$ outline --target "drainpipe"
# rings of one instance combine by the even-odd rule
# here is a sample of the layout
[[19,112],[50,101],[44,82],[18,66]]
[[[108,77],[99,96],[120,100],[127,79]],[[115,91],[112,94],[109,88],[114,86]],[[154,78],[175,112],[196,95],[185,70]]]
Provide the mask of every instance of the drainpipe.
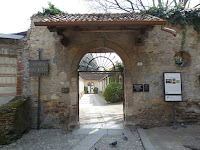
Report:
[[175,37],[177,34],[177,32],[175,30],[165,27],[164,23],[162,26],[161,24],[161,30],[166,31],[164,32],[168,32],[174,35]]

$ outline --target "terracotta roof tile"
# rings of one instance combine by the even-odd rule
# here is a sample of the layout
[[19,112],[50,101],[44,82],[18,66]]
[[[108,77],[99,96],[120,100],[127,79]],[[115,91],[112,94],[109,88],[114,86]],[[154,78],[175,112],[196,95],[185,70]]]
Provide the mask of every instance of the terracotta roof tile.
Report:
[[42,20],[41,22],[99,22],[116,21],[163,21],[163,20],[157,17],[150,15],[142,13],[123,13],[121,14],[62,14],[49,16],[48,18]]

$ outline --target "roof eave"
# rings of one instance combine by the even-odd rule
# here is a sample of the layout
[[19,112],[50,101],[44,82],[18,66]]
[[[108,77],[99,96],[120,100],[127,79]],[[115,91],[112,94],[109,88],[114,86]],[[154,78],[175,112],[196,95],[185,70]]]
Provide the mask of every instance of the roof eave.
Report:
[[34,22],[34,25],[37,26],[85,26],[102,25],[166,25],[167,23],[168,22],[164,20],[162,21],[103,21],[105,22],[101,21],[102,22],[98,21],[94,22],[90,21],[86,22]]

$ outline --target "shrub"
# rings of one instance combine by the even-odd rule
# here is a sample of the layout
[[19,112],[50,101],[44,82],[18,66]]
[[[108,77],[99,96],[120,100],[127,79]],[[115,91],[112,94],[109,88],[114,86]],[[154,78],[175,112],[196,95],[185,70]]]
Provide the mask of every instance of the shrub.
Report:
[[97,94],[98,92],[98,88],[96,87],[94,87],[94,93]]
[[50,2],[48,2],[48,4],[49,8],[43,8],[43,12],[39,12],[36,14],[41,15],[50,15],[63,14],[64,12],[55,7],[55,5]]
[[113,83],[108,84],[104,92],[104,97],[106,101],[110,101],[112,103],[123,101],[123,89],[121,84],[112,82]]
[[85,94],[88,93],[88,87],[86,86],[84,86],[84,90]]

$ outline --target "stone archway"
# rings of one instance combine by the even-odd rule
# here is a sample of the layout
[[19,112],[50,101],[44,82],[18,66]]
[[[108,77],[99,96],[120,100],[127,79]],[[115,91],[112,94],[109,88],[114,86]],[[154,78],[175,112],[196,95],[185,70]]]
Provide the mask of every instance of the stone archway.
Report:
[[[70,70],[71,74],[70,83],[71,81],[70,101],[70,121],[69,128],[74,128],[74,126],[78,124],[78,76],[78,72],[77,72],[79,64],[81,60],[85,54],[92,50],[96,50],[100,48],[102,49],[109,50],[109,49],[115,51],[121,58],[124,64],[124,90],[124,99],[125,97],[124,106],[124,119],[125,117],[124,123],[133,123],[132,104],[132,86],[131,67],[131,63],[129,58],[125,51],[119,46],[116,44],[112,42],[103,39],[99,39],[89,43],[84,47],[80,49],[79,50],[74,56]],[[104,40],[103,42],[101,41]]]

